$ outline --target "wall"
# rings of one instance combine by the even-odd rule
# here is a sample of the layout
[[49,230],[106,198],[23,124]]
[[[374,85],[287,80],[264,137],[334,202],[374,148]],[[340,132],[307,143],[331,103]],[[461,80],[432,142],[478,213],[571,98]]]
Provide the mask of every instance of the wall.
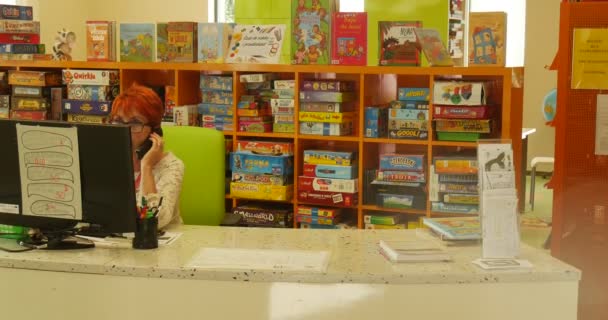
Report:
[[[548,70],[544,67],[550,65],[557,51],[558,45],[559,23],[559,8],[560,0],[527,0],[526,27],[524,106],[523,126],[536,128],[537,132],[529,138],[528,167],[533,156],[554,156],[555,134],[554,128],[546,126],[542,113],[541,106],[545,95],[552,89],[556,87],[557,81],[557,72]],[[553,167],[543,166],[538,170],[551,171]]]
[[94,1],[72,0],[18,0],[17,4],[30,5],[34,6],[34,19],[41,21],[41,41],[47,45],[47,52],[51,52],[54,41],[55,33],[63,27],[75,32],[77,37],[77,42],[73,52],[73,60],[85,60],[85,20],[113,20],[119,22],[150,22],[187,21],[206,22],[208,18],[208,5],[206,0],[174,0],[169,3],[165,0],[116,0]]

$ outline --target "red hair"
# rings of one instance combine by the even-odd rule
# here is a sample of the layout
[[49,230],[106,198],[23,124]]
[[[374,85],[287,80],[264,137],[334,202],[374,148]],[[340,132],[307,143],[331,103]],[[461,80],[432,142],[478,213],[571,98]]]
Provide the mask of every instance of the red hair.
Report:
[[118,113],[122,113],[127,116],[134,116],[136,113],[144,117],[148,120],[148,125],[154,128],[160,127],[164,111],[164,106],[160,98],[152,89],[138,84],[133,84],[132,86],[117,96],[112,104],[111,118],[115,117]]

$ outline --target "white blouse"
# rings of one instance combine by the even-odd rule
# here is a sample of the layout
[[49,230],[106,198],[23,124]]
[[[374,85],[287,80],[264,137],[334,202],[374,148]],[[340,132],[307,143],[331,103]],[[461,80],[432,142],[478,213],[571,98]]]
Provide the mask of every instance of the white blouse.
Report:
[[[157,193],[148,194],[145,198],[149,207],[158,206],[160,200],[162,197],[162,202],[159,208],[158,221],[158,228],[161,229],[170,225],[181,224],[182,222],[179,209],[179,199],[181,191],[184,172],[184,163],[172,153],[168,152],[155,166],[152,171],[154,177]],[[141,206],[141,200],[142,196],[140,190],[143,185],[143,181],[140,181],[137,191],[137,200],[138,206]]]

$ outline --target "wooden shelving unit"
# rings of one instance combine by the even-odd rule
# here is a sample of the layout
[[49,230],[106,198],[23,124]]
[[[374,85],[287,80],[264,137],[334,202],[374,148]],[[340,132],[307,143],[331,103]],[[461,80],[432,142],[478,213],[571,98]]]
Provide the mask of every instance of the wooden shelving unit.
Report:
[[[120,70],[121,78],[121,90],[136,82],[146,85],[176,85],[177,105],[198,104],[199,78],[200,73],[230,75],[234,80],[233,90],[235,106],[245,89],[239,82],[239,75],[250,73],[277,73],[280,79],[295,79],[297,88],[303,79],[335,79],[356,81],[359,95],[353,135],[344,137],[309,136],[299,134],[299,125],[296,121],[295,134],[233,132],[223,132],[227,138],[232,138],[235,146],[238,140],[265,139],[275,139],[292,141],[296,150],[294,172],[295,185],[302,169],[302,151],[309,148],[320,148],[330,150],[357,151],[359,155],[359,204],[350,208],[357,213],[358,226],[363,228],[362,213],[371,211],[400,212],[424,216],[437,216],[430,209],[430,203],[427,203],[426,210],[395,210],[379,208],[374,205],[363,203],[363,173],[365,169],[377,167],[379,149],[390,145],[398,152],[414,152],[426,154],[430,166],[433,155],[442,154],[455,150],[476,148],[476,143],[438,141],[431,131],[427,140],[396,140],[383,138],[379,139],[364,138],[364,122],[363,111],[366,106],[387,103],[396,99],[398,87],[428,87],[432,90],[435,79],[491,80],[497,83],[497,93],[492,98],[492,102],[502,108],[499,117],[499,129],[494,138],[512,139],[515,157],[519,158],[521,154],[521,133],[523,90],[512,86],[514,69],[495,67],[458,68],[436,67],[319,66],[285,65],[225,64],[99,62],[67,62],[45,61],[38,62],[16,61],[2,61],[0,65],[2,69],[38,70],[53,69],[109,69]],[[244,201],[240,199],[233,199],[228,194],[225,198],[235,206]],[[294,198],[291,202],[294,206],[298,205],[297,190],[294,190]],[[517,174],[521,173],[520,162],[515,161]],[[296,98],[296,114],[299,109],[299,102]],[[238,123],[236,113],[234,123]]]

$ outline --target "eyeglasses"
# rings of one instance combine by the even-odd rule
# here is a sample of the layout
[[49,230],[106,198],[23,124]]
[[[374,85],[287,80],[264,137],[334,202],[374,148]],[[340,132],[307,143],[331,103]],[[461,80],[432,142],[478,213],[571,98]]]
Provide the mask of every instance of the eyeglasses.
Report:
[[112,124],[128,125],[129,126],[132,133],[138,133],[142,132],[144,128],[147,124],[142,123],[138,121],[125,122],[121,120],[115,119],[110,122]]

